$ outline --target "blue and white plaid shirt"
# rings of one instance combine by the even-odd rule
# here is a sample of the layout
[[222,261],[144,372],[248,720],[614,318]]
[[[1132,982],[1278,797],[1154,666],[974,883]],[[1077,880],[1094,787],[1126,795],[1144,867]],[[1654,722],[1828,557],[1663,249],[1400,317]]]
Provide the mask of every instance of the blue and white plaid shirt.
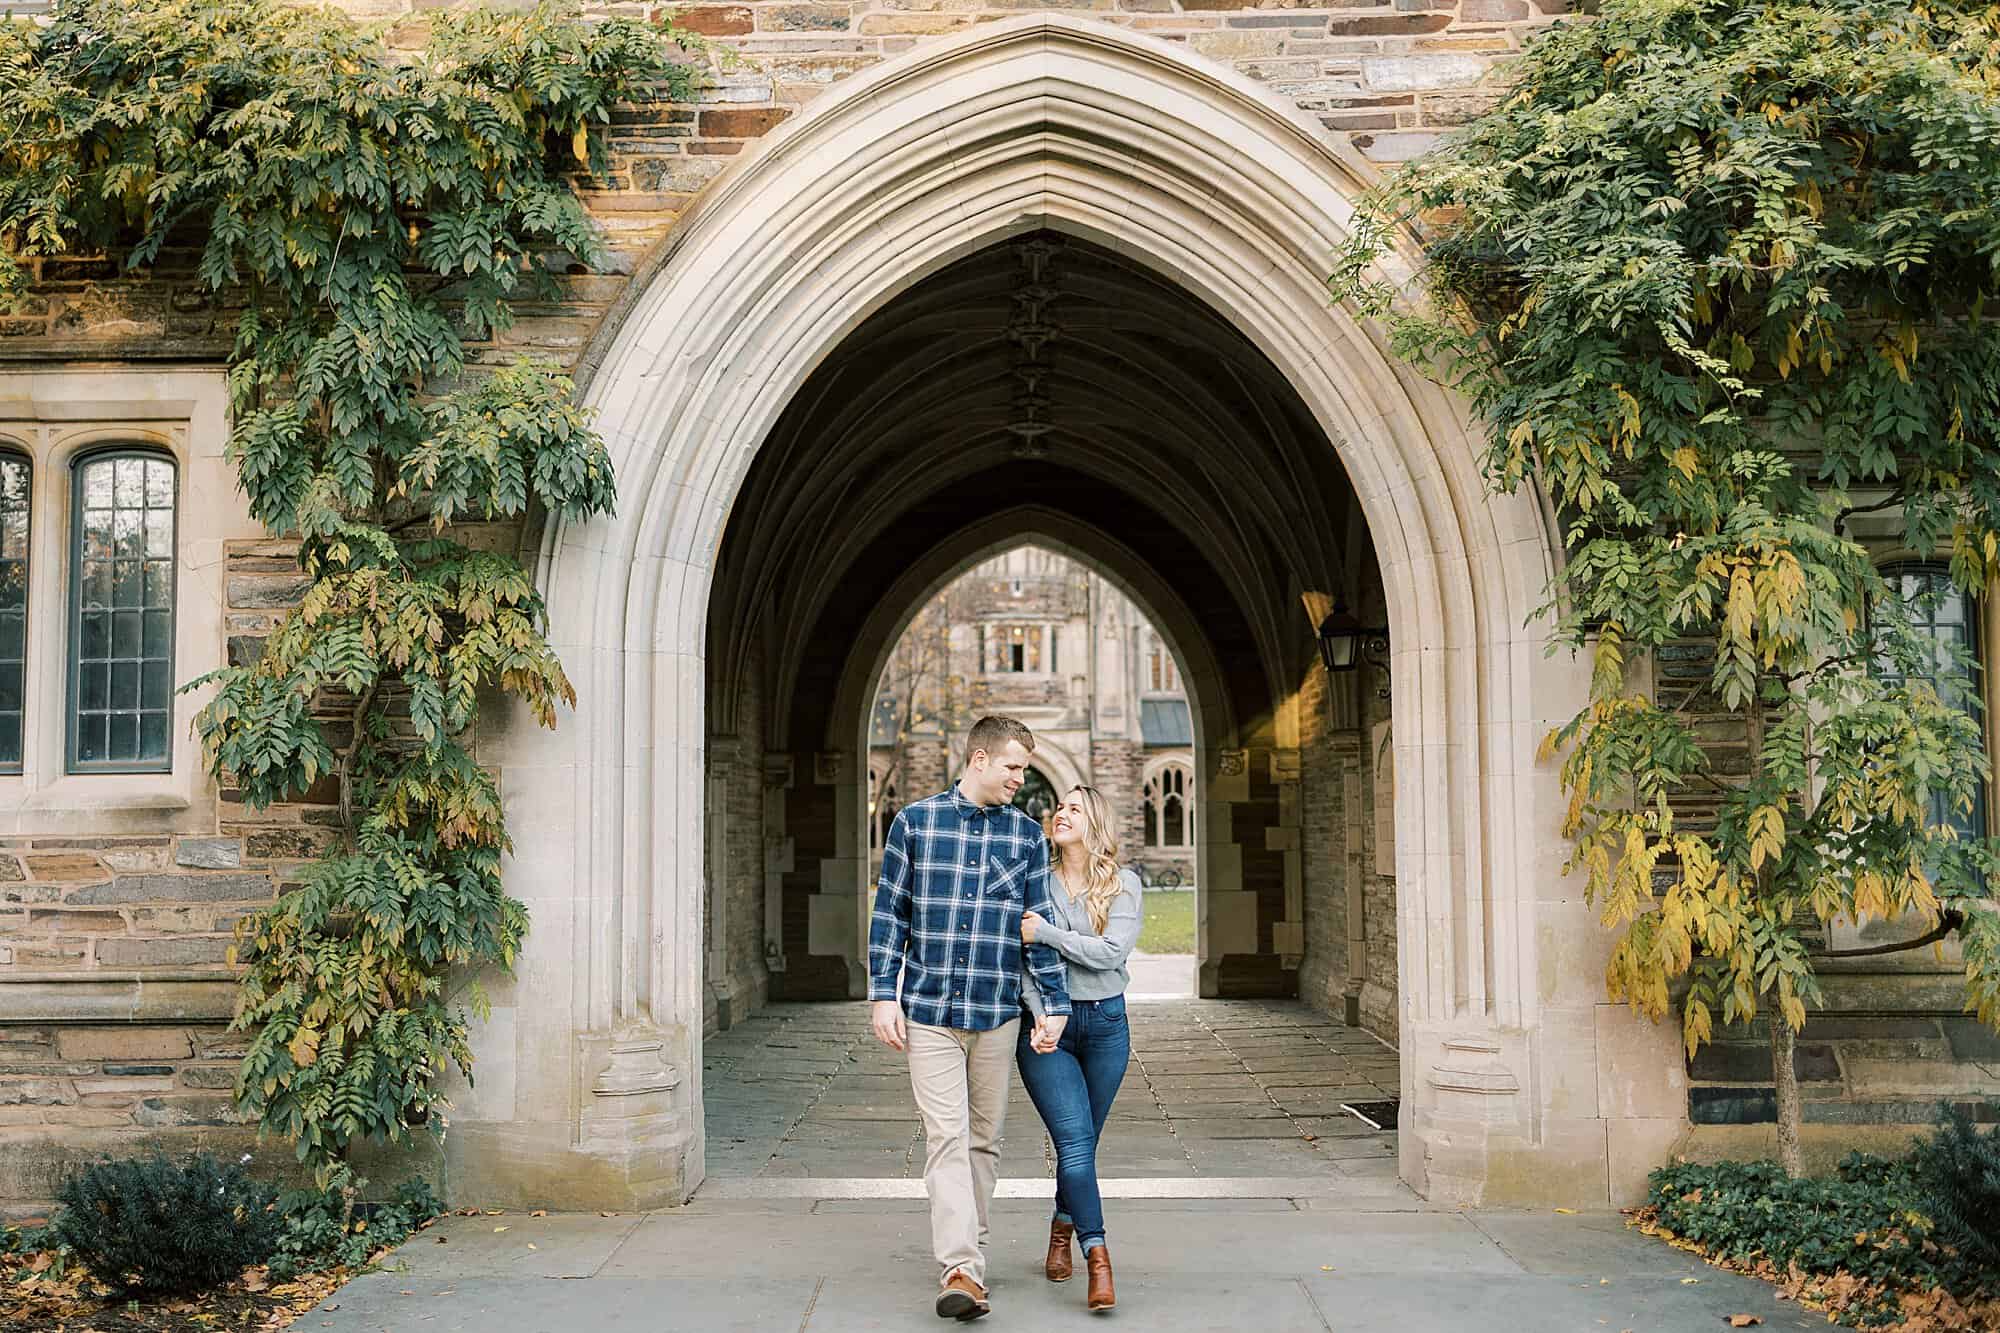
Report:
[[[990,1030],[1019,1017],[1023,946],[1019,929],[1024,908],[1049,918],[1047,845],[1038,822],[1014,805],[981,807],[953,788],[902,808],[887,835],[871,923],[869,951],[870,1000],[897,1000],[898,972],[902,972],[902,1008],[914,1023],[965,1030]],[[1065,963],[1053,949],[1039,944],[1026,947],[1027,968],[1038,984],[1048,1013],[1069,1014]]]

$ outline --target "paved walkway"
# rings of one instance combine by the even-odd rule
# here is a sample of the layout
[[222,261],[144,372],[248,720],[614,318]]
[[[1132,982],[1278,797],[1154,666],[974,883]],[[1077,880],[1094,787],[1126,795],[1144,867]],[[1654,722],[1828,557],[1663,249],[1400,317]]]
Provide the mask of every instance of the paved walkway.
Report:
[[[1824,1329],[1823,1318],[1778,1301],[1766,1285],[1720,1272],[1626,1229],[1616,1214],[1451,1213],[1391,1200],[1371,1208],[1333,1197],[1114,1202],[1109,1214],[1121,1305],[1111,1316],[1085,1312],[1081,1277],[1059,1287],[1039,1277],[1047,1202],[997,1202],[989,1273],[995,1310],[978,1329],[1089,1330],[1120,1326],[1156,1333],[1328,1333],[1357,1330],[1433,1333],[1673,1333],[1726,1328],[1730,1313],[1758,1314],[1766,1330]],[[878,1200],[704,1201],[650,1216],[452,1217],[411,1239],[388,1271],[361,1277],[291,1325],[295,1333],[841,1333],[951,1328],[930,1311],[936,1287],[922,1203]]]
[[[1295,1002],[1178,1000],[1135,1002],[1129,1008],[1135,1053],[1100,1150],[1100,1172],[1107,1177],[1395,1178],[1394,1137],[1341,1110],[1341,1104],[1392,1099],[1399,1080],[1396,1051],[1365,1032],[1347,1028]],[[774,1005],[704,1045],[708,1176],[717,1184],[737,1177],[920,1179],[924,1159],[922,1130],[913,1105],[904,1057],[879,1045],[867,1029],[867,1006],[857,1003]],[[1002,1177],[1053,1178],[1054,1153],[1017,1078],[1006,1120]]]
[[[1339,1111],[1341,1101],[1382,1099],[1397,1081],[1395,1052],[1298,1005],[1180,1000],[1132,1006],[1136,1053],[1101,1157],[1121,1305],[1110,1317],[1085,1312],[1081,1278],[1057,1287],[1040,1278],[1053,1168],[1034,1110],[1016,1091],[989,1251],[994,1312],[979,1328],[1303,1333],[1392,1329],[1400,1333],[1672,1333],[1725,1327],[1728,1314],[1757,1314],[1772,1331],[1824,1327],[1761,1284],[1726,1274],[1626,1229],[1617,1214],[1466,1213],[1428,1207],[1396,1179],[1392,1138]],[[292,1326],[296,1333],[796,1333],[940,1329],[921,1180],[921,1141],[901,1060],[868,1038],[865,1005],[777,1006],[707,1045],[708,1180],[688,1207],[655,1214],[451,1217],[410,1239],[388,1270],[359,1278]]]

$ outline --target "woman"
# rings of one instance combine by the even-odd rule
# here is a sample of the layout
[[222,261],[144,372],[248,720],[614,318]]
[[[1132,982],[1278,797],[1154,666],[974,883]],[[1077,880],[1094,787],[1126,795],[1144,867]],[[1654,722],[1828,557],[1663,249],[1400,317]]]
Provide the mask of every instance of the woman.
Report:
[[[1022,941],[1050,946],[1067,960],[1072,1014],[1057,1043],[1037,1045],[1030,1022],[1023,1022],[1016,1052],[1022,1079],[1053,1140],[1057,1155],[1057,1187],[1044,1275],[1059,1283],[1072,1276],[1071,1237],[1081,1241],[1088,1273],[1087,1304],[1093,1312],[1114,1308],[1115,1294],[1096,1168],[1096,1146],[1131,1056],[1124,995],[1129,979],[1125,964],[1142,927],[1141,883],[1135,872],[1119,869],[1110,803],[1094,788],[1079,785],[1065,795],[1051,816],[1051,921],[1029,912],[1022,918]],[[1039,988],[1024,983],[1021,995],[1036,1021],[1042,1017]]]

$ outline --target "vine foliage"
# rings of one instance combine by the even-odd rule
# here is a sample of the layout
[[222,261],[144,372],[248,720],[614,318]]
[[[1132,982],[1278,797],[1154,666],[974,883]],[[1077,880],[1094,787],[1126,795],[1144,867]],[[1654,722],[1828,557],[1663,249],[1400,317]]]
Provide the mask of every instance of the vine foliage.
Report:
[[[251,1033],[237,1100],[328,1181],[358,1138],[402,1140],[417,1123],[442,1131],[446,1063],[470,1073],[466,1009],[454,998],[453,973],[510,968],[527,923],[524,906],[503,891],[500,862],[509,845],[500,791],[471,748],[484,703],[508,694],[547,726],[575,695],[545,637],[546,608],[518,560],[467,539],[466,523],[607,514],[615,500],[610,459],[555,367],[471,355],[510,325],[513,302],[551,297],[563,268],[602,265],[606,251],[571,182],[604,172],[613,106],[690,97],[700,77],[677,31],[622,19],[586,23],[573,5],[438,12],[425,50],[399,53],[335,12],[264,0],[61,0],[48,24],[0,24],[0,297],[25,293],[38,258],[76,252],[117,254],[141,277],[170,250],[197,246],[199,283],[244,305],[230,363],[231,459],[252,513],[273,533],[295,535],[310,588],[252,665],[230,667],[187,685],[215,690],[197,725],[208,769],[258,809],[337,781],[340,843],[240,927],[236,955],[245,968],[235,1026]],[[475,1012],[486,1004],[475,980],[466,993]]]
[[[1869,534],[1947,561],[1958,588],[1983,593],[2000,573],[2000,327],[1987,317],[2000,245],[2000,21],[1990,8],[1940,0],[1607,0],[1597,21],[1554,27],[1513,66],[1506,99],[1381,187],[1336,269],[1335,291],[1386,321],[1398,352],[1466,393],[1486,428],[1485,470],[1500,492],[1533,484],[1555,504],[1568,557],[1549,590],[1555,642],[1588,656],[1589,705],[1547,738],[1568,794],[1572,862],[1617,940],[1605,975],[1610,995],[1657,1019],[1677,1005],[1689,1054],[1724,1024],[1773,1013],[1774,1080],[1796,1144],[1789,1036],[1822,998],[1815,927],[1902,916],[1962,944],[1969,1008],[2000,1024],[2000,925],[1987,891],[2000,860],[1971,815],[1988,767],[1968,683],[1972,667],[1914,628],[1907,586],[1884,579]],[[1700,664],[1696,690],[1664,702],[1641,667],[1659,653]],[[1756,740],[1749,772],[1718,772],[1713,739]]]

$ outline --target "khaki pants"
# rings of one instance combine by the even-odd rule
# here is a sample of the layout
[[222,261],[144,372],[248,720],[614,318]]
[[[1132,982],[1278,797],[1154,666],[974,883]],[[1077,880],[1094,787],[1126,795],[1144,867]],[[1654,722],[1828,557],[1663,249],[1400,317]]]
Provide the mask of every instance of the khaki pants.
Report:
[[934,1252],[942,1281],[961,1268],[983,1288],[986,1284],[982,1246],[987,1239],[989,1206],[995,1189],[1000,1143],[1019,1022],[1016,1018],[993,1030],[972,1031],[907,1023],[908,1055],[914,1097],[924,1123],[927,1149],[925,1179],[929,1201]]

